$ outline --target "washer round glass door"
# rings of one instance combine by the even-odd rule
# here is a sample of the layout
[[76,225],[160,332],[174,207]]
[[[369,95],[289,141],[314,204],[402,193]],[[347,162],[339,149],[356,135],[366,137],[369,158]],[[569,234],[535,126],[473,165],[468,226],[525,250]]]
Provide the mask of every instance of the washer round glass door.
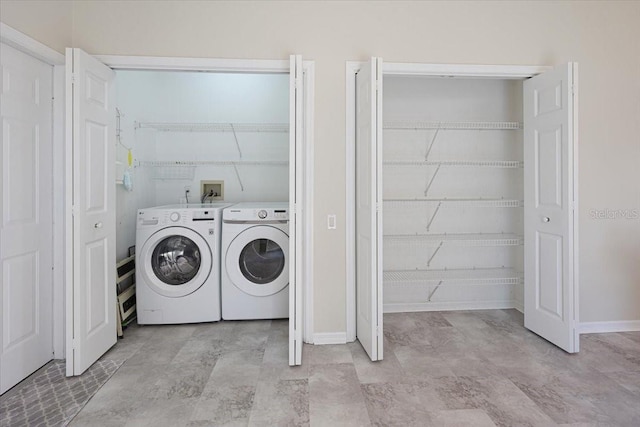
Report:
[[288,259],[289,237],[283,230],[272,226],[258,225],[244,230],[234,238],[227,249],[225,263],[227,273],[233,284],[245,293],[254,296],[267,296],[272,295],[286,288],[289,282]]
[[142,261],[142,273],[149,287],[159,294],[169,297],[182,297],[190,294],[200,288],[208,278],[212,267],[212,256],[211,251],[207,243],[201,235],[190,229],[182,227],[169,227],[156,232],[144,243],[138,259]]

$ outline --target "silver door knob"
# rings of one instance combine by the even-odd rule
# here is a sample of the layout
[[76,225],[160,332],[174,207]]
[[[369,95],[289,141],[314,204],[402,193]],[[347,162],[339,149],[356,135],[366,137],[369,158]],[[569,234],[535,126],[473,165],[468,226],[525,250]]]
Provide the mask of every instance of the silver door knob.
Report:
[[103,226],[102,222],[99,222],[94,224],[94,228],[99,229],[103,227]]
[[550,222],[550,218],[548,217],[544,217],[543,216],[542,221],[546,223]]

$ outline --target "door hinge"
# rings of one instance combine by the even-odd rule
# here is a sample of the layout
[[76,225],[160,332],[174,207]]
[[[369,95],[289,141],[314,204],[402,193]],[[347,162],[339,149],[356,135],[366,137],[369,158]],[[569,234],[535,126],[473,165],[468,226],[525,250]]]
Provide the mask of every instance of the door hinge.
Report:
[[70,80],[71,78],[71,83],[74,84],[76,83],[76,73],[71,73]]

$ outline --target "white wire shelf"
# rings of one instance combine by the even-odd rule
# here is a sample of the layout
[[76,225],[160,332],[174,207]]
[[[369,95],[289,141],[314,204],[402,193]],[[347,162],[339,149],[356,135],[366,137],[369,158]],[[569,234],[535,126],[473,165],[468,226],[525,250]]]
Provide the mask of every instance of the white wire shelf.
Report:
[[505,168],[523,168],[525,162],[517,161],[435,161],[413,160],[394,160],[392,161],[384,161],[382,165],[389,166],[443,166],[466,167],[482,167]]
[[258,133],[262,132],[273,133],[289,133],[289,124],[285,123],[175,123],[153,122],[134,122],[134,129],[152,129],[165,132],[251,132]]
[[401,207],[412,204],[436,204],[441,207],[454,207],[458,208],[465,207],[471,207],[504,208],[516,208],[525,206],[523,200],[493,199],[484,199],[480,198],[476,199],[455,199],[415,198],[413,199],[383,199],[384,207]]
[[164,180],[193,180],[195,176],[195,171],[198,166],[231,166],[234,170],[242,192],[244,187],[240,172],[238,167],[245,166],[288,166],[289,161],[263,161],[241,160],[230,161],[226,160],[224,161],[140,161],[137,165],[153,167],[153,178]]
[[509,268],[489,268],[483,269],[479,268],[477,269],[425,270],[392,270],[383,272],[383,279],[385,283],[394,283],[398,284],[409,283],[415,283],[436,282],[448,285],[463,284],[463,285],[474,284],[520,284],[524,282],[523,273]]
[[271,160],[256,161],[250,160],[232,160],[214,161],[216,160],[208,161],[204,160],[202,161],[142,161],[138,163],[142,166],[161,167],[191,167],[211,165],[216,166],[288,166],[289,161]]
[[518,130],[524,128],[521,122],[485,122],[475,121],[471,122],[463,121],[419,121],[415,120],[411,121],[407,120],[405,121],[392,121],[384,122],[383,129],[412,130],[438,129],[445,130]]
[[402,245],[431,246],[441,246],[485,247],[512,246],[520,246],[524,244],[524,240],[523,236],[515,234],[499,233],[492,234],[488,233],[466,233],[462,234],[426,234],[404,235],[384,235],[384,244]]

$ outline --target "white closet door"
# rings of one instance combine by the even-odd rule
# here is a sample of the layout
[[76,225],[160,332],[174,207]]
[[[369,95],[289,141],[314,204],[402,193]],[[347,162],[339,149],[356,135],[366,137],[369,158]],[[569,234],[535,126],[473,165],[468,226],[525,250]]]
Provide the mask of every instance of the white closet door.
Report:
[[382,312],[382,205],[382,169],[381,164],[382,150],[382,58],[373,58],[360,69],[356,76],[356,264],[356,336],[372,361],[383,360]]
[[525,81],[524,88],[525,239],[525,327],[570,353],[578,352],[579,348],[577,301],[577,287],[574,281],[574,207],[575,199],[574,176],[574,88],[577,83],[574,79],[575,64],[569,63]]
[[53,243],[52,231],[52,67],[5,44],[0,44],[0,64],[2,71],[0,109],[2,123],[1,146],[2,181],[0,203],[0,248],[1,260],[0,327],[2,340],[0,348],[0,395],[53,358],[52,325],[52,267]]
[[72,277],[67,296],[67,375],[80,375],[111,347],[116,343],[115,232],[115,77],[115,72],[80,49],[67,49],[67,119],[68,139],[72,145],[68,150],[71,176],[66,177],[72,182],[71,201],[73,241],[67,267]]
[[302,234],[303,178],[303,122],[302,111],[304,91],[303,86],[303,74],[302,57],[298,55],[290,55],[290,112],[289,177],[289,246],[289,360],[289,365],[293,366],[302,364],[302,276],[303,270],[302,266],[303,254]]

